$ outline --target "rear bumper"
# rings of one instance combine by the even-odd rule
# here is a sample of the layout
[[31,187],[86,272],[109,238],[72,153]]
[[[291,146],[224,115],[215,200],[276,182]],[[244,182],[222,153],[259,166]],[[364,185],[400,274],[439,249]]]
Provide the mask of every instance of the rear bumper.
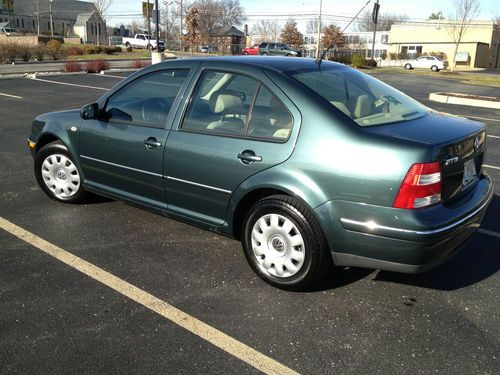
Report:
[[481,224],[493,195],[493,185],[488,177],[482,176],[475,189],[460,202],[451,207],[438,206],[423,210],[403,210],[344,202],[334,204],[329,211],[334,218],[340,225],[333,223],[332,228],[326,230],[335,265],[362,267],[409,273],[422,272],[445,261],[459,251]]

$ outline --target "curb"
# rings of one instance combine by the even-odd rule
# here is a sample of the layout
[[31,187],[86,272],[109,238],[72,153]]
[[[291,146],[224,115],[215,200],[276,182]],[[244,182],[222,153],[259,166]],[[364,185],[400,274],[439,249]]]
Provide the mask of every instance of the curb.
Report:
[[440,92],[436,93],[431,93],[429,96],[429,100],[442,103],[471,106],[476,107],[495,109],[500,109],[500,102],[498,98],[494,97],[490,97],[470,95],[455,93],[447,93]]

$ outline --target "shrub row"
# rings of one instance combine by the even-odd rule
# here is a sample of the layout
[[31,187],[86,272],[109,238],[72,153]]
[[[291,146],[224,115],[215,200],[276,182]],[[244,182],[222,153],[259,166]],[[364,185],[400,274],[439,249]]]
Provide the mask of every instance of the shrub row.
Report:
[[369,67],[377,67],[377,62],[373,59],[366,59],[363,55],[357,54],[352,55],[334,56],[329,57],[329,60],[341,63],[347,65],[351,65],[356,68]]
[[105,70],[108,70],[110,66],[108,61],[104,60],[94,60],[88,62],[84,64],[74,61],[66,62],[64,68],[65,72],[75,72],[86,71],[89,73],[98,73]]
[[86,45],[82,47],[78,46],[70,46],[65,49],[65,56],[79,56],[83,55],[102,54],[106,54],[110,55],[116,53],[122,53],[122,48],[118,46],[102,46]]
[[110,54],[122,52],[121,47],[113,47],[88,45],[83,47],[75,46],[70,46],[64,49],[62,43],[56,40],[50,40],[45,44],[41,43],[37,45],[17,42],[0,43],[0,63],[11,63],[17,60],[29,61],[35,59],[39,61],[49,58],[53,60],[58,60],[65,56],[75,56],[87,54]]

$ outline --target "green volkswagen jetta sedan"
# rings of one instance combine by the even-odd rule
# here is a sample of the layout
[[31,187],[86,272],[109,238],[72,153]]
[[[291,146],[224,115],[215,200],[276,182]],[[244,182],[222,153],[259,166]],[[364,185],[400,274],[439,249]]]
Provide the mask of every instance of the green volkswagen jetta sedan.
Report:
[[259,276],[270,284],[289,290],[304,290],[317,281],[332,266],[356,266],[402,272],[419,272],[440,263],[457,251],[479,226],[493,195],[492,182],[483,173],[482,166],[486,145],[485,124],[434,112],[384,83],[343,65],[306,59],[250,57],[177,60],[155,65],[133,74],[93,103],[80,109],[39,115],[34,121],[28,143],[34,158],[34,172],[39,185],[48,196],[62,202],[83,202],[90,192],[121,200],[241,240],[248,263]]

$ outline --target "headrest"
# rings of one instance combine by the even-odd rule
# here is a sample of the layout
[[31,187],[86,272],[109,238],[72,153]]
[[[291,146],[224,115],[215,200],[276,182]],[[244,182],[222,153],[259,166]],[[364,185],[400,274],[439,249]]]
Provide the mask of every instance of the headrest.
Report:
[[221,90],[213,92],[211,96],[209,102],[210,109],[213,113],[220,114],[224,114],[228,113],[235,114],[241,114],[243,111],[243,102],[239,93],[229,90]]

